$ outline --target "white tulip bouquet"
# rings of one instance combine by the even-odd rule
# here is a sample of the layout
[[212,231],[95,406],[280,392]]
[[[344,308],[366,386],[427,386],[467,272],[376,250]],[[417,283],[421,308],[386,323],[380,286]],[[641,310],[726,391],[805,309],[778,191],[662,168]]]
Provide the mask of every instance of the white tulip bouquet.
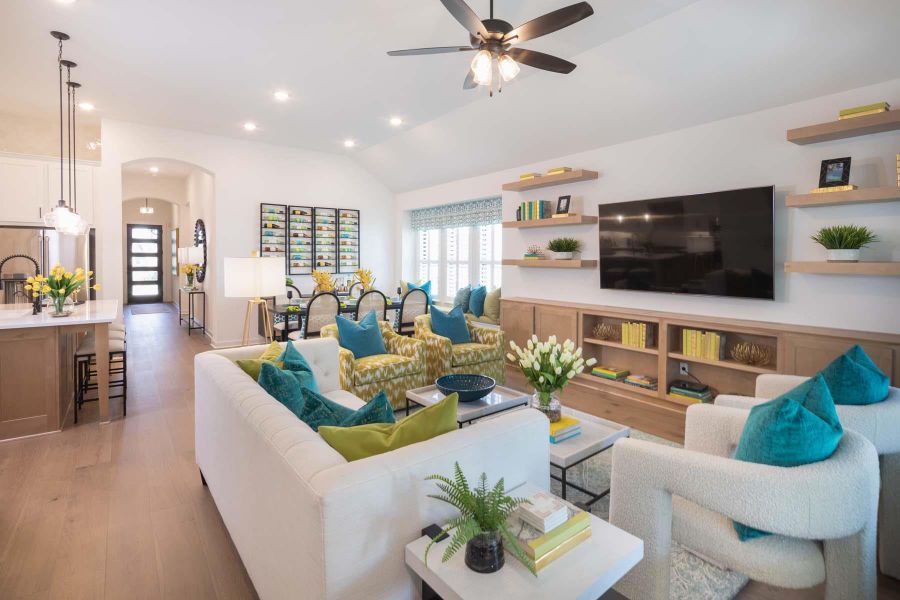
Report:
[[535,394],[542,409],[546,410],[554,399],[554,395],[565,387],[567,383],[586,368],[596,364],[596,360],[592,358],[585,360],[582,354],[582,348],[576,348],[574,342],[568,339],[561,344],[557,340],[556,336],[550,336],[546,342],[541,342],[535,334],[527,341],[526,348],[521,348],[511,340],[510,345],[513,352],[506,354],[509,360],[518,364],[523,373],[535,390]]

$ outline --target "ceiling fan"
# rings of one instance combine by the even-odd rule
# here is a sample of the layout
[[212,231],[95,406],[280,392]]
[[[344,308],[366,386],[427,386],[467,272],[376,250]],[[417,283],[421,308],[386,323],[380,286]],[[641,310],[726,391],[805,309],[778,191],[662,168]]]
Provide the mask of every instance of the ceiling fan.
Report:
[[444,6],[459,23],[470,33],[470,46],[451,46],[388,51],[389,56],[404,56],[477,51],[463,85],[464,90],[481,86],[492,86],[494,61],[502,81],[511,81],[519,72],[519,63],[543,70],[566,74],[575,69],[575,64],[560,58],[540,52],[517,47],[516,45],[565,28],[592,15],[594,11],[588,2],[580,2],[551,12],[527,22],[515,28],[506,21],[494,18],[493,0],[490,1],[490,18],[482,20],[463,0],[440,0]]

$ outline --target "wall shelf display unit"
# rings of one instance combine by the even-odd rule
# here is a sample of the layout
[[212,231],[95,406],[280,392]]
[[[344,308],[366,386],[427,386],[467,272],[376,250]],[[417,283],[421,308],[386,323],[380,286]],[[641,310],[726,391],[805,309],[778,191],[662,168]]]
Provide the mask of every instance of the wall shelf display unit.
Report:
[[360,268],[359,242],[360,222],[359,210],[349,209],[338,209],[338,273],[353,273]]
[[896,186],[864,188],[839,192],[813,193],[787,196],[785,202],[786,206],[799,208],[808,207],[840,205],[887,202],[900,200],[900,187]]
[[789,273],[803,273],[845,275],[882,276],[900,276],[900,262],[836,262],[814,261],[785,261],[784,270]]
[[570,225],[594,224],[598,223],[598,217],[594,216],[575,215],[565,217],[538,219],[539,220],[516,221],[511,221],[503,222],[502,226],[505,228],[521,228],[552,227]]
[[286,258],[286,240],[287,230],[286,205],[276,204],[260,203],[260,256]]
[[787,141],[801,145],[844,139],[863,135],[900,130],[900,110],[847,119],[827,122],[788,130],[786,134]]
[[514,266],[530,268],[596,268],[599,261],[593,260],[571,259],[502,259],[502,266]]
[[315,233],[314,238],[314,252],[315,256],[314,267],[317,270],[330,273],[338,273],[337,221],[338,213],[337,209],[315,207],[313,209]]
[[288,274],[293,275],[309,275],[312,271],[314,258],[313,239],[313,207],[289,205],[288,210]]
[[584,169],[572,169],[574,170],[552,175],[545,175],[529,179],[502,184],[502,191],[508,191],[521,192],[569,183],[573,183],[598,179],[600,173]]

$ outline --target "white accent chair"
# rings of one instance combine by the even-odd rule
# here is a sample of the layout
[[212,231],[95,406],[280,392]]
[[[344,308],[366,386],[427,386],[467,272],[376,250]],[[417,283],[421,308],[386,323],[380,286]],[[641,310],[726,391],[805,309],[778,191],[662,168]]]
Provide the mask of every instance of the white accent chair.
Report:
[[[692,405],[687,412],[684,449],[633,439],[620,439],[614,446],[612,460],[610,522],[644,540],[645,558],[616,585],[616,589],[630,598],[645,600],[669,600],[671,543],[673,539],[699,556],[758,581],[785,588],[805,588],[826,582],[826,600],[874,600],[876,596],[875,548],[878,478],[878,459],[874,447],[863,436],[847,430],[834,454],[825,461],[791,468],[775,467],[732,459],[749,411],[708,405]],[[741,543],[731,520],[775,533]]]
[[[878,541],[879,563],[881,573],[900,580],[900,388],[891,387],[887,399],[879,403],[867,405],[836,405],[837,413],[843,427],[860,433],[874,445],[880,458],[881,486],[878,526]],[[765,374],[758,377],[756,381],[755,397],[721,395],[716,398],[715,405],[747,409],[776,397],[805,382],[807,377],[791,375]]]

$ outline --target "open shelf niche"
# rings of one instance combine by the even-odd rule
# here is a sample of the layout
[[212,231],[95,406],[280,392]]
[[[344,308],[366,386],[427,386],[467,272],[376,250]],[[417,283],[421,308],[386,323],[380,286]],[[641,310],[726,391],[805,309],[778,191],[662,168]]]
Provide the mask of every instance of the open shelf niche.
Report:
[[[640,374],[658,378],[659,360],[657,344],[659,337],[659,323],[656,319],[640,318],[630,318],[616,314],[592,313],[584,312],[582,319],[581,337],[583,353],[586,358],[593,358],[601,365],[628,369],[631,374]],[[626,383],[605,379],[591,374],[587,368],[579,377],[583,381],[619,389],[642,395],[656,398],[659,394],[658,390],[647,389]],[[622,323],[643,323],[646,327],[647,347],[632,346],[622,342]],[[611,339],[599,339],[596,329],[601,324],[611,328]]]

